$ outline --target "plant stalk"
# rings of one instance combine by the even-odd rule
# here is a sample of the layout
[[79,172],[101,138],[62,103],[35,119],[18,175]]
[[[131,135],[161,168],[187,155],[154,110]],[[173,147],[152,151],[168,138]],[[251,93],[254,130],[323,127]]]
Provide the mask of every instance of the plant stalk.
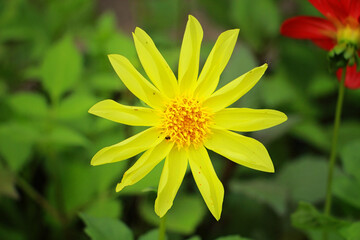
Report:
[[59,222],[63,224],[64,224],[66,220],[64,218],[42,195],[35,190],[32,186],[19,176],[15,176],[16,181],[19,187],[31,198],[40,206],[46,211],[55,219]]
[[161,240],[165,240],[166,232],[166,215],[164,215],[161,219],[160,217],[159,232],[159,238],[157,239]]
[[[333,175],[336,159],[337,152],[338,134],[340,126],[341,121],[341,117],[343,102],[345,89],[346,67],[344,67],[342,73],[341,79],[338,92],[338,96],[336,108],[334,124],[332,140],[331,149],[328,168],[328,174],[327,183],[326,198],[324,210],[324,214],[329,217],[331,213],[332,195],[332,187]],[[324,230],[323,236],[323,240],[327,240],[327,234]]]

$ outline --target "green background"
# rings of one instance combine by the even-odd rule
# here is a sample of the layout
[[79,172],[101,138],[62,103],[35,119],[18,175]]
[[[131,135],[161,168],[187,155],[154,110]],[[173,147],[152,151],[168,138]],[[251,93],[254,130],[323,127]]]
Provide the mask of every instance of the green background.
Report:
[[89,239],[98,240],[133,239],[148,240],[157,239],[158,218],[153,209],[162,163],[143,180],[117,194],[115,188],[125,170],[134,163],[136,158],[104,166],[90,167],[90,160],[98,150],[127,138],[142,129],[117,124],[88,114],[87,110],[99,100],[110,99],[129,105],[142,105],[125,87],[116,75],[108,61],[107,54],[120,54],[126,56],[141,73],[145,74],[137,57],[131,34],[137,25],[148,32],[171,67],[176,72],[182,38],[188,15],[193,14],[202,24],[204,31],[200,65],[202,66],[218,35],[227,29],[240,28],[239,38],[233,54],[220,80],[220,87],[253,68],[267,62],[269,68],[258,84],[233,106],[242,107],[276,109],[286,113],[289,118],[286,123],[270,129],[248,134],[265,144],[275,165],[275,174],[258,172],[235,164],[214,153],[210,154],[217,173],[226,188],[222,215],[219,223],[212,217],[201,197],[191,174],[187,174],[167,218],[167,239],[212,240],[296,240],[319,239],[324,229],[329,231],[331,240],[341,239],[354,240],[360,239],[360,146],[360,90],[346,90],[339,140],[339,152],[334,181],[333,213],[336,218],[322,215],[326,188],[327,166],[338,85],[335,76],[328,71],[327,53],[310,42],[285,38],[278,33],[282,20],[297,15],[320,15],[309,2],[301,0],[115,0],[0,0],[0,239],[10,240],[67,239]]

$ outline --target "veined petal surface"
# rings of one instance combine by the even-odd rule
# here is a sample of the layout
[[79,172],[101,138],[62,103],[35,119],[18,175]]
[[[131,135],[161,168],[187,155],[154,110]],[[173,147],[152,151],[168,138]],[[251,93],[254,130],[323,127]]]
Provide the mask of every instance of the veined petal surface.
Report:
[[204,107],[208,107],[215,112],[220,110],[228,106],[236,101],[251,89],[260,79],[264,73],[267,68],[267,63],[261,66],[253,69],[237,78],[221,88],[211,95],[204,103]]
[[188,163],[186,152],[177,148],[178,147],[173,147],[166,159],[161,176],[159,184],[157,198],[155,202],[155,212],[159,217],[163,217],[173,204],[174,199],[180,186],[185,175]]
[[196,85],[196,82],[198,77],[199,67],[200,49],[203,36],[203,31],[201,26],[199,22],[193,16],[189,15],[189,18],[186,27],[181,48],[179,62],[178,73],[178,77],[180,92],[187,94],[192,93]]
[[235,133],[226,130],[212,129],[212,134],[209,138],[205,143],[205,147],[235,162],[250,168],[266,172],[274,172],[274,167],[269,155],[265,147],[258,141],[254,139]]
[[152,127],[137,134],[119,143],[102,149],[95,154],[91,161],[91,165],[98,165],[115,162],[127,159],[155,146],[160,143],[163,139],[160,132],[158,128]]
[[219,80],[220,76],[228,62],[231,56],[237,40],[239,29],[234,29],[223,32],[218,38],[206,61],[202,70],[199,77],[197,86],[194,94],[197,98],[201,99],[205,99],[211,95],[217,87]]
[[126,87],[137,97],[143,101],[148,105],[153,108],[161,109],[164,105],[164,96],[147,80],[142,76],[124,56],[119,55],[115,54],[112,54],[108,56],[111,63],[114,69]]
[[189,157],[189,162],[192,173],[196,183],[203,198],[206,204],[214,217],[219,221],[221,214],[224,195],[224,189],[222,184],[218,178],[212,164],[207,151],[203,146],[202,146],[197,149],[191,148],[188,153]]
[[347,6],[347,11],[353,18],[358,19],[359,19],[360,15],[360,1],[356,0],[344,0],[342,1],[346,2],[348,7]]
[[94,106],[90,108],[89,113],[93,114],[100,117],[123,124],[135,126],[154,126],[159,124],[160,120],[159,116],[154,109],[149,108],[141,107],[126,106],[118,103],[112,100],[104,100],[95,104]]
[[133,34],[135,45],[139,58],[144,69],[150,79],[159,90],[164,94],[171,98],[177,95],[178,91],[178,87],[175,75],[161,54],[156,47],[154,43],[147,33],[140,28],[136,28]]
[[250,131],[256,131],[272,127],[282,123],[287,120],[287,116],[283,113],[279,111],[267,109],[260,109],[238,108],[226,108],[215,113],[213,121],[215,125],[213,126],[216,128],[227,129],[235,131],[247,132]]
[[348,12],[347,14],[346,9],[343,3],[345,1],[337,0],[309,0],[310,3],[320,12],[325,16],[329,18],[336,18],[341,21],[346,19]]
[[280,30],[283,35],[294,38],[301,39],[331,39],[336,38],[336,32],[337,30],[333,23],[326,19],[318,17],[304,16],[297,16],[299,17],[294,17],[286,20],[282,25]]
[[327,39],[312,39],[311,41],[316,45],[319,47],[324,49],[325,50],[330,51],[336,44],[336,40],[334,39],[330,39],[331,38]]
[[121,191],[124,187],[135,184],[144,177],[159,163],[167,156],[174,144],[169,143],[164,139],[160,144],[146,151],[135,163],[132,167],[127,170],[124,174],[121,182],[117,185],[116,190],[117,192]]

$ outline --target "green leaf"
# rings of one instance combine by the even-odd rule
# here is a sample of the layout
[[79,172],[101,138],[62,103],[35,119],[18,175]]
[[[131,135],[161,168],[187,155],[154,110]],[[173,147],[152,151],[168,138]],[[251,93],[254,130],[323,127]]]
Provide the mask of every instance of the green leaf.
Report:
[[[178,232],[184,234],[190,234],[194,232],[196,228],[201,222],[205,214],[206,206],[202,199],[196,196],[186,195],[182,194],[178,194],[171,209],[170,209],[166,215],[166,227],[171,231]],[[159,217],[155,214],[154,209],[154,202],[143,201],[140,208],[144,217],[148,222],[158,226],[159,222]]]
[[227,236],[216,238],[216,240],[250,240],[252,239],[240,237],[239,235],[230,235],[232,236]]
[[[304,156],[294,161],[287,163],[279,172],[277,176],[277,180],[279,184],[287,188],[292,198],[295,202],[298,201],[317,202],[323,199],[325,195],[326,184],[327,176],[327,169],[328,165],[326,159],[321,157],[313,156]],[[335,173],[337,174],[337,170]]]
[[38,138],[38,134],[31,124],[21,123],[11,122],[13,123],[5,123],[0,125],[0,153],[4,158],[9,166],[13,171],[19,171],[26,163],[30,158],[32,151],[32,147],[35,142]]
[[[338,143],[338,147],[341,154],[343,148],[347,145],[359,140],[360,138],[360,123],[358,120],[354,120],[350,121],[345,119],[341,122],[341,126],[339,130]],[[331,125],[329,131],[333,131],[332,127]]]
[[360,203],[359,198],[360,200],[360,182],[355,179],[349,177],[343,176],[341,177],[337,177],[334,179],[333,188],[334,194],[341,199],[351,205],[360,209]]
[[85,146],[89,144],[89,142],[81,133],[76,131],[76,130],[70,128],[62,125],[57,125],[51,132],[48,140],[53,143],[58,145],[67,146]]
[[18,93],[11,96],[9,100],[11,108],[17,113],[23,115],[30,117],[38,118],[42,118],[46,117],[48,109],[47,103],[45,98],[41,95],[37,93],[27,92],[21,92],[23,93]]
[[69,96],[61,101],[59,106],[57,109],[57,118],[63,120],[73,120],[78,118],[83,117],[88,115],[88,111],[92,105],[96,102],[96,99],[90,95],[85,93],[73,93],[73,94]]
[[234,181],[230,183],[230,189],[232,192],[245,194],[247,196],[258,201],[266,204],[273,208],[279,215],[284,215],[286,208],[287,192],[285,187],[281,185],[274,181],[265,179],[254,179],[256,180],[240,181]]
[[328,230],[326,231],[333,230],[337,230],[347,225],[348,223],[330,216],[326,216],[325,214],[321,213],[312,205],[308,203],[304,202],[300,202],[296,211],[291,216],[292,225],[300,229],[305,230]]
[[260,48],[264,43],[266,38],[274,36],[278,34],[280,23],[280,16],[279,9],[276,5],[274,1],[270,0],[259,0],[261,1],[243,0],[240,1],[236,0],[231,0],[230,3],[230,18],[235,25],[235,26],[239,26],[242,32],[242,36],[256,49],[260,49]]
[[102,218],[92,217],[84,213],[79,213],[80,216],[86,225],[85,231],[89,237],[93,240],[109,240],[120,239],[133,240],[133,235],[130,229],[122,222],[118,220],[110,218]]
[[340,152],[341,160],[342,160],[345,171],[350,174],[354,177],[360,182],[360,139],[355,140],[349,143],[343,147]]
[[[159,238],[159,233],[158,229],[153,229],[155,230],[152,230],[139,237],[138,240],[158,240]],[[168,239],[166,235],[165,237],[165,240]]]
[[261,95],[263,99],[265,105],[271,107],[288,104],[289,102],[293,103],[297,97],[298,99],[298,94],[292,82],[288,82],[288,77],[284,71],[279,71],[270,77],[266,76],[262,77],[267,79],[265,80],[267,81],[261,80],[262,87],[261,88]]
[[90,206],[90,207],[84,212],[90,216],[95,217],[103,217],[116,218],[114,219],[120,218],[120,214],[122,210],[122,206],[120,201],[118,200],[114,200],[105,198],[98,201],[97,201]]
[[[93,176],[96,180],[96,189],[101,192],[102,191],[110,189],[110,191],[115,191],[116,183],[116,182],[120,182],[121,179],[121,175],[125,172],[127,165],[128,167],[128,162],[126,161],[122,161],[120,162],[112,163],[94,167],[92,167],[92,172]],[[89,160],[89,165],[90,163],[90,158]]]
[[[103,199],[108,195],[115,192],[116,182],[127,163],[125,162],[114,163],[96,167],[90,166],[90,159],[86,162],[75,161],[72,159],[62,166],[60,173],[61,184],[63,189],[64,202],[63,204],[67,213],[71,213],[85,207],[94,208],[91,213],[94,215],[100,216],[98,210],[102,208],[108,211],[111,207],[114,210],[122,208],[120,206],[116,206],[111,200]],[[55,199],[53,186],[51,186],[50,191],[51,197]],[[119,214],[115,212],[108,216],[114,216]],[[48,163],[48,168],[53,167],[51,163]],[[59,161],[63,161],[67,159],[59,159]],[[89,203],[93,204],[95,205],[89,205]]]
[[308,91],[311,96],[318,97],[322,97],[327,96],[335,91],[337,86],[337,82],[333,80],[332,76],[328,74],[321,73],[314,76],[312,83],[308,85]]
[[[107,59],[103,57],[107,54],[114,54],[118,53],[128,58],[131,62],[136,61],[138,66],[138,61],[136,52],[134,44],[130,36],[121,32],[117,27],[117,22],[115,15],[111,12],[103,13],[97,22],[95,29],[91,28],[90,36],[86,38],[87,44],[90,54],[97,56],[99,56],[99,59],[104,59],[108,70],[112,70],[107,60]],[[119,80],[116,76],[115,79]]]
[[80,54],[76,48],[71,37],[66,36],[48,50],[43,61],[41,72],[42,81],[44,89],[48,92],[50,96],[53,101],[58,102],[63,93],[71,89],[74,85],[79,79],[82,71],[82,59]]
[[323,126],[316,122],[312,121],[303,121],[295,126],[292,130],[292,133],[298,137],[299,138],[309,143],[310,144],[315,146],[322,150],[326,151],[330,148],[330,144],[329,137]]
[[347,240],[356,240],[360,239],[360,222],[354,222],[356,223],[352,223],[350,226],[346,227],[340,231],[341,235]]
[[125,89],[125,85],[122,82],[116,75],[114,72],[110,72],[112,73],[100,73],[96,74],[91,77],[90,82],[94,90],[99,91],[109,91],[111,92],[116,91],[120,91],[124,89]]

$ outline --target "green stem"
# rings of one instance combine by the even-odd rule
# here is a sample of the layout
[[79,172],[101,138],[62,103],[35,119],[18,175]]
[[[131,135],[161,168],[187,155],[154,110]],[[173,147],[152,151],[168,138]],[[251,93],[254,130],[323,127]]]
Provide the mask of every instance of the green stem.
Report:
[[164,216],[161,218],[160,217],[159,232],[159,238],[157,239],[161,240],[165,240],[166,232],[166,215]]
[[64,224],[65,220],[57,210],[40,194],[28,183],[22,178],[18,176],[15,176],[16,181],[19,187],[31,198],[37,203],[45,210],[55,219],[59,222]]
[[[337,151],[338,135],[339,128],[340,126],[342,109],[344,96],[346,71],[346,67],[344,67],[342,72],[341,81],[339,87],[338,96],[335,115],[334,126],[333,132],[331,149],[329,161],[328,172],[327,184],[326,199],[324,211],[325,216],[329,216],[331,212],[332,196],[332,187],[333,173],[336,160]],[[324,240],[328,239],[327,238],[327,234],[328,233],[324,232],[323,237]]]

